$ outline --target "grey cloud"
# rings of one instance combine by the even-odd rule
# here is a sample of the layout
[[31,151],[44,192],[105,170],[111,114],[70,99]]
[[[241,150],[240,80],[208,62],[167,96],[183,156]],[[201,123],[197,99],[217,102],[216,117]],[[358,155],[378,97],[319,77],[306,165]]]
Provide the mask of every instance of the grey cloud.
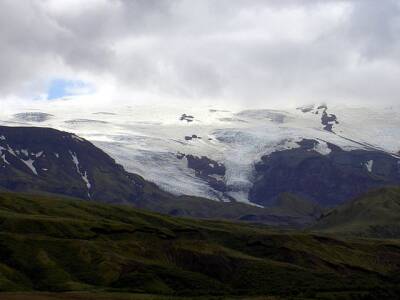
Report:
[[381,58],[387,55],[395,54],[392,52],[396,52],[399,54],[400,47],[399,43],[400,33],[400,3],[395,0],[388,0],[380,3],[380,6],[376,1],[370,0],[366,0],[362,1],[358,0],[354,4],[351,17],[348,21],[348,30],[351,40],[356,41],[356,42],[360,48],[360,53],[368,59]]
[[397,81],[400,70],[400,6],[396,0],[379,1],[367,0],[342,1],[338,0],[294,0],[282,1],[240,0],[200,1],[178,0],[95,0],[76,9],[62,8],[53,0],[10,1],[0,1],[0,94],[18,94],[29,91],[35,83],[68,70],[78,76],[83,73],[95,76],[105,74],[112,77],[124,90],[149,91],[167,99],[171,97],[184,99],[211,98],[216,101],[260,105],[289,101],[305,102],[322,100],[336,102],[373,103],[397,103],[400,90]]

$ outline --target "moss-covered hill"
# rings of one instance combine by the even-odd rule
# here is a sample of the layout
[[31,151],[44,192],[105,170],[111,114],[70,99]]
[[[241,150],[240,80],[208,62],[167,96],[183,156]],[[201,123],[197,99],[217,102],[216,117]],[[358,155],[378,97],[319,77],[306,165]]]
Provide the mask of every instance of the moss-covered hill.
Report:
[[246,224],[192,220],[169,217],[121,206],[110,206],[86,202],[7,193],[1,193],[0,198],[0,291],[100,291],[144,293],[194,296],[218,294],[259,295],[278,295],[314,298],[332,295],[339,292],[343,295],[369,295],[383,299],[395,295],[397,286],[400,282],[400,242],[371,240],[345,241],[322,236],[290,232],[277,232],[264,227]]
[[322,232],[355,236],[381,238],[400,238],[400,188],[393,187],[391,188],[384,188],[370,192],[350,202],[337,207],[321,218],[313,228],[314,229]]

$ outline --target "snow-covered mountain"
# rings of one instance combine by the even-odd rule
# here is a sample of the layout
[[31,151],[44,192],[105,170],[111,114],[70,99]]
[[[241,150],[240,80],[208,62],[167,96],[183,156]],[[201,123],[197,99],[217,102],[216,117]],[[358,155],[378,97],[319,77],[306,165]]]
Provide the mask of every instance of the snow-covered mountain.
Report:
[[[18,109],[0,114],[0,124],[10,126],[44,126],[72,132],[90,141],[110,155],[129,172],[140,174],[146,179],[154,182],[164,189],[173,193],[199,196],[226,201],[233,199],[244,202],[249,202],[249,194],[260,175],[255,167],[267,156],[278,151],[301,148],[302,140],[314,140],[313,149],[307,149],[323,156],[329,156],[334,145],[345,151],[360,150],[381,153],[397,162],[400,149],[400,107],[375,108],[329,107],[325,105],[313,105],[295,109],[279,110],[260,109],[237,111],[207,107],[160,107],[148,105],[119,107],[100,107],[82,110],[77,103],[56,102],[50,105]],[[375,175],[374,170],[378,168],[372,159],[365,157],[366,161],[357,161],[360,170]],[[394,177],[390,175],[386,182],[391,182]],[[394,166],[391,160],[392,175]],[[252,201],[260,204],[264,201]]]

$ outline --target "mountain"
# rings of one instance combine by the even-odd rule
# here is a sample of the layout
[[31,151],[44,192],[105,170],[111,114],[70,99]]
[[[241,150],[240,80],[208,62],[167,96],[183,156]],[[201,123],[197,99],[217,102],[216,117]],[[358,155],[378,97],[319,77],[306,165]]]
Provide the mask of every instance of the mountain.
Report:
[[360,195],[372,189],[383,186],[400,185],[400,159],[382,151],[366,150],[361,149],[346,151],[341,148],[327,142],[323,153],[317,149],[320,145],[320,141],[305,139],[298,143],[299,147],[272,153],[262,157],[260,162],[255,165],[255,180],[249,194],[249,200],[260,205],[271,206],[281,194],[286,192],[294,194],[317,203],[323,206],[334,206]]
[[327,214],[322,216],[317,223],[311,229],[321,232],[342,235],[381,238],[400,238],[400,188],[383,188],[368,193],[338,207],[334,209]]
[[[204,295],[204,299],[213,299],[212,294],[219,299],[232,299],[231,295],[242,296],[276,296],[280,299],[395,299],[399,292],[400,272],[400,245],[398,241],[360,240],[342,240],[321,235],[272,230],[266,227],[239,223],[195,220],[169,217],[122,206],[103,205],[84,201],[75,201],[59,198],[0,192],[0,291],[25,291],[25,299],[29,299],[30,291],[75,291],[86,292],[88,300],[94,292],[101,299],[103,292],[115,292],[114,296],[108,295],[103,299],[125,299],[121,293],[145,293],[169,295],[168,300],[181,295],[192,296]],[[54,294],[56,300],[64,294]],[[0,293],[0,298],[8,298]]]
[[[374,188],[399,183],[399,174],[396,169],[400,148],[400,107],[371,108],[321,105],[312,105],[291,109],[278,110],[266,109],[237,110],[231,107],[210,107],[191,105],[162,106],[140,105],[117,107],[110,105],[82,108],[82,106],[66,100],[46,105],[38,105],[3,112],[0,116],[0,124],[11,126],[45,126],[73,133],[86,139],[104,151],[131,173],[141,175],[146,181],[155,183],[163,190],[178,196],[185,195],[224,201],[236,201],[268,206],[275,205],[281,193],[288,192],[299,198],[327,207],[340,204]],[[271,187],[271,175],[277,168],[282,170],[274,179],[275,184]]]
[[137,201],[141,199],[146,182],[139,176],[127,172],[109,156],[89,142],[73,134],[48,128],[6,127],[1,126],[0,131],[0,166],[1,170],[0,177],[0,186],[6,189],[16,191],[41,191],[51,193],[57,193],[85,199],[92,199],[112,203],[128,203]]
[[164,191],[159,188],[153,183],[144,180],[141,176],[127,172],[108,155],[88,141],[68,132],[64,132],[49,128],[35,127],[8,127],[0,126],[0,189],[19,192],[28,192],[58,194],[97,202],[132,205],[137,207],[177,216],[184,216],[202,218],[244,220],[282,226],[301,226],[312,223],[317,216],[308,214],[300,215],[285,208],[269,209],[236,202],[223,202],[190,196],[177,196]]

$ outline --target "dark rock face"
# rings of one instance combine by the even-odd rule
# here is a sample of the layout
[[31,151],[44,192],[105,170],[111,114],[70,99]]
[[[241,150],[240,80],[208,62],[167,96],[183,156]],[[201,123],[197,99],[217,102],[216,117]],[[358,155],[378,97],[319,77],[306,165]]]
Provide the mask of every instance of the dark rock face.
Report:
[[299,148],[276,152],[262,158],[261,162],[257,163],[255,167],[255,181],[249,195],[251,202],[263,205],[274,205],[280,194],[287,192],[326,206],[336,205],[362,194],[371,189],[384,186],[400,184],[400,164],[398,159],[384,152],[360,150],[346,151],[332,144],[327,144],[332,151],[327,155],[323,155],[313,150],[317,142],[313,140],[302,140]]
[[189,122],[193,122],[194,120],[194,116],[189,115],[185,114],[182,114],[180,118],[180,121],[187,121],[189,124]]
[[328,131],[333,132],[333,128],[334,124],[339,124],[336,115],[327,113],[327,109],[326,108],[323,112],[321,119],[322,126],[323,124],[324,126],[324,130]]
[[333,128],[335,124],[339,124],[338,117],[334,114],[332,114],[328,113],[328,106],[325,104],[321,104],[323,105],[320,105],[315,108],[315,105],[310,105],[296,108],[299,110],[304,113],[313,113],[317,115],[321,112],[322,113],[321,118],[321,124],[323,125],[323,129],[330,132],[333,132]]
[[188,141],[198,139],[202,139],[202,137],[198,136],[194,134],[190,136],[185,136],[185,140]]
[[46,128],[28,128],[0,127],[0,187],[11,191],[40,191],[67,195],[84,199],[94,199],[107,202],[116,203],[133,202],[140,199],[145,182],[141,177],[128,173],[109,156],[86,140],[80,138],[73,134]]
[[225,176],[226,170],[225,166],[223,164],[213,160],[205,156],[200,157],[192,155],[186,155],[178,152],[177,157],[180,159],[186,158],[188,164],[188,168],[193,169],[195,172],[196,177],[200,178],[204,180],[214,189],[221,192],[226,192],[226,186],[223,177]]

